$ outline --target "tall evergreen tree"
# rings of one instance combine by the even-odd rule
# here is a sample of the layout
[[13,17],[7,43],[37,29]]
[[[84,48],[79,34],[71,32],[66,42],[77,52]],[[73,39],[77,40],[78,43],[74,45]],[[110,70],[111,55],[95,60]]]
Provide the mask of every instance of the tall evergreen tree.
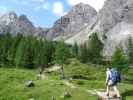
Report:
[[85,43],[81,45],[80,48],[80,61],[83,63],[87,63],[88,61],[88,51],[87,44]]
[[131,37],[129,37],[128,42],[128,48],[127,52],[129,59],[129,63],[132,64],[133,64],[133,38]]
[[16,55],[15,58],[15,63],[17,67],[19,66],[27,68],[33,68],[34,66],[34,52],[33,48],[34,48],[32,44],[33,40],[32,37],[28,36],[30,37],[26,37],[23,39],[21,39],[21,41],[17,49]]
[[78,57],[79,55],[79,48],[77,43],[75,42],[73,46],[72,47],[72,54],[74,57]]
[[52,42],[45,39],[40,39],[38,42],[38,46],[36,50],[37,53],[35,54],[37,54],[35,59],[36,65],[37,66],[40,68],[40,73],[42,73],[45,68],[48,67],[49,63],[51,63],[53,59],[54,48]]
[[8,58],[9,64],[11,66],[15,65],[14,59],[16,54],[17,48],[20,42],[23,37],[21,34],[16,34],[18,35],[13,37],[11,47],[9,48],[8,55],[7,60]]
[[8,58],[8,52],[12,44],[12,39],[13,39],[10,33],[6,33],[6,34],[1,35],[1,39],[0,48],[0,65],[3,66],[8,64],[9,63]]
[[16,36],[12,36],[12,35],[8,33],[6,34],[1,34],[0,37],[0,65],[2,66],[9,65],[7,66],[12,66],[16,65],[16,67],[34,68],[36,66],[41,66],[43,68],[47,67],[53,60],[53,56],[55,51],[55,49],[54,45],[52,41],[49,41],[45,39],[39,39],[35,37],[31,36],[25,36],[25,37],[19,34]]
[[55,51],[55,60],[57,64],[61,65],[61,78],[64,79],[65,78],[64,71],[64,66],[63,66],[69,55],[69,51],[67,47],[64,42],[64,40],[61,40],[57,45]]
[[122,48],[117,48],[112,57],[112,66],[122,71],[128,69],[128,59],[124,52]]
[[89,40],[89,45],[88,43],[89,50],[88,48],[89,56],[90,59],[89,60],[93,63],[100,63],[102,59],[102,56],[103,44],[101,41],[102,40],[99,40],[97,33],[93,33],[90,39]]
[[20,67],[24,66],[24,60],[23,62],[24,56],[25,51],[24,51],[26,47],[24,46],[27,45],[26,42],[26,38],[24,38],[22,39],[21,40],[17,49],[15,56],[15,63],[16,67],[18,67],[22,66]]
[[32,36],[29,36],[26,42],[27,44],[25,49],[24,58],[25,59],[23,59],[25,64],[24,67],[29,68],[34,68],[34,45],[33,44],[35,40]]

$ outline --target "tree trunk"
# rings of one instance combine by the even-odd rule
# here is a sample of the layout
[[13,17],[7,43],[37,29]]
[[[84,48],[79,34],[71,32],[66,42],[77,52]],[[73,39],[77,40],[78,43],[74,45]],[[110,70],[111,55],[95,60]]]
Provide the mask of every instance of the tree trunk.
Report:
[[61,79],[64,79],[65,78],[64,71],[64,67],[62,63],[61,68]]
[[43,73],[45,68],[44,65],[41,65],[39,68],[39,73],[37,79],[44,79],[44,77]]
[[44,70],[44,66],[42,64],[39,68],[39,74],[41,75],[42,74]]

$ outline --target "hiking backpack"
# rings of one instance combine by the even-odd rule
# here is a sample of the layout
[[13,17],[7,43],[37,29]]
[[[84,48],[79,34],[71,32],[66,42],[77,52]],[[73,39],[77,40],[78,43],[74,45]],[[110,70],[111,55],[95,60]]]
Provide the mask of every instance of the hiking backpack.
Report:
[[121,80],[120,72],[119,72],[115,69],[111,69],[111,77],[110,78],[113,82],[114,83],[120,82]]

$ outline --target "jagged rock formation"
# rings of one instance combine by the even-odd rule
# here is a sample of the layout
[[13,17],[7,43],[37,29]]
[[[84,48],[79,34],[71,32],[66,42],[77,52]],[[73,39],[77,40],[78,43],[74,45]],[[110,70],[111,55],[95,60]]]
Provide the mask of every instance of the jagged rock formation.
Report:
[[30,22],[28,18],[24,15],[16,16],[18,15],[14,12],[11,12],[7,13],[3,15],[0,16],[0,34],[9,32],[14,35],[17,35],[15,34],[20,33],[26,35],[38,35],[36,36],[40,35],[40,34],[45,36],[46,31],[47,29],[40,28],[36,28],[32,23],[33,22]]
[[[92,31],[97,31],[99,32],[99,36],[100,38],[104,43],[105,44],[103,54],[106,56],[111,56],[112,54],[115,50],[115,48],[121,46],[125,49],[126,49],[126,42],[129,36],[133,36],[133,1],[131,0],[107,0],[104,5],[104,6],[97,16],[97,21]],[[104,38],[105,36],[106,38],[106,39]]]
[[39,27],[35,29],[35,34],[33,35],[40,37],[46,37],[47,33],[49,30],[50,29],[46,28]]
[[53,27],[49,29],[41,28],[42,27],[36,28],[23,14],[22,16],[18,16],[13,12],[0,16],[0,33],[10,32],[11,33],[15,34],[20,33],[31,34],[33,35],[42,37],[43,36],[47,38],[55,40],[59,40],[61,36],[62,37],[64,38],[66,43],[73,44],[75,41],[79,44],[84,43],[93,32],[98,32],[99,39],[104,43],[104,46],[103,55],[107,56],[111,56],[115,50],[116,47],[122,46],[126,52],[127,44],[127,40],[129,36],[133,36],[133,0],[106,0],[106,1],[102,9],[97,13],[95,9],[86,4],[81,3],[73,7],[68,14],[67,14],[56,21]]
[[65,40],[74,36],[81,30],[85,28],[86,26],[90,24],[91,20],[97,13],[95,9],[88,5],[87,4],[79,3],[79,4],[73,7],[70,12],[67,13],[69,14],[67,14],[60,19],[56,21],[53,27],[48,31],[47,36],[49,38],[53,38],[51,39],[57,40],[61,37],[59,36],[63,36],[65,39]]
[[[105,46],[104,45],[103,55],[107,56],[111,56],[115,50],[115,48],[120,46],[124,48],[125,52],[126,50],[127,45],[127,40],[129,36],[133,36],[133,1],[131,0],[107,0],[104,5],[102,9],[99,12],[96,17],[94,17],[91,23],[92,24],[90,24],[76,35],[75,36],[70,38],[67,40],[65,41],[68,43],[72,43],[76,40],[78,43],[81,39],[83,43],[86,39],[87,41],[87,33],[89,37],[93,32],[98,32],[98,35],[100,39],[104,44]],[[84,34],[84,36],[81,35]]]
[[7,13],[1,16],[0,19],[0,33],[4,33],[9,32],[13,34],[21,33],[26,34],[33,34],[34,32],[35,27],[34,27],[30,21],[29,21],[25,15],[17,16],[16,13],[12,12],[8,12],[10,13]]

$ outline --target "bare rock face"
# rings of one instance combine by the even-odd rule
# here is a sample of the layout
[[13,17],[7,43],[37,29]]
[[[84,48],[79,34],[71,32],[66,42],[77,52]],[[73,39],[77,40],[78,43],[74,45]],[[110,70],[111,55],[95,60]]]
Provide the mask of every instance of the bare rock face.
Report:
[[23,33],[30,34],[34,34],[35,30],[35,28],[33,24],[28,20],[30,19],[26,19],[28,18],[24,15],[20,15],[22,16],[19,16],[16,22],[17,24],[16,25],[19,31]]
[[73,7],[72,8],[69,13],[65,15],[60,18],[60,19],[56,21],[53,27],[49,29],[41,28],[42,27],[36,28],[23,14],[22,16],[18,16],[13,12],[4,15],[0,15],[0,34],[2,33],[9,32],[15,34],[20,33],[27,34],[31,34],[33,35],[42,37],[43,36],[50,39],[55,40],[59,40],[61,36],[62,37],[63,37],[66,43],[73,44],[76,42],[79,44],[84,43],[93,32],[98,32],[99,39],[104,43],[104,47],[103,54],[105,56],[112,56],[112,55],[116,48],[120,46],[124,48],[125,52],[126,51],[127,45],[127,40],[129,36],[133,36],[133,0],[106,0],[104,5],[102,9],[97,13],[95,9],[90,6],[86,4],[81,3]]
[[61,36],[64,36],[65,40],[75,35],[81,30],[85,28],[91,21],[92,18],[97,14],[96,10],[88,5],[81,3],[77,5],[72,8],[70,12],[67,12],[69,13],[64,16],[60,18],[62,19],[57,20],[52,28],[48,31],[47,36],[49,38],[53,38],[51,39],[59,40],[57,39]]
[[112,29],[116,25],[121,22],[123,21],[124,22],[129,23],[133,23],[133,16],[132,18],[133,13],[132,8],[133,10],[133,1],[131,0],[107,0],[104,5],[100,12],[98,14],[97,21],[95,27],[93,29],[94,31],[103,32],[101,33],[106,33],[110,31],[110,29]]
[[[95,27],[94,26],[93,31],[95,31],[99,32],[99,36],[100,38],[103,42],[105,44],[103,54],[106,56],[111,56],[117,47],[121,46],[122,47],[125,49],[126,49],[126,42],[129,36],[133,36],[133,1],[131,0],[107,0],[104,5],[104,6],[100,12],[99,12],[97,21]],[[103,37],[106,36],[106,39]]]
[[37,28],[31,23],[33,22],[30,22],[28,18],[24,15],[16,16],[18,15],[14,12],[10,12],[8,13],[7,13],[3,15],[0,16],[0,34],[9,32],[14,35],[17,35],[15,34],[20,33],[24,35],[30,35],[41,36],[45,36],[47,29],[41,28]]
[[9,32],[15,35],[15,34],[19,33],[28,34],[33,34],[34,32],[35,27],[34,27],[30,21],[29,21],[25,15],[17,16],[15,12],[11,12],[7,13],[1,16],[0,19],[0,33],[4,33]]
[[46,37],[47,33],[49,30],[48,28],[37,27],[35,30],[35,34],[34,35],[38,37]]
[[[129,36],[132,36],[133,38],[133,0],[107,0],[104,5],[103,7],[99,12],[96,17],[93,18],[90,24],[77,34],[79,35],[77,36],[75,36],[67,40],[68,43],[74,42],[73,41],[74,38],[77,42],[80,38],[83,42],[88,38],[84,38],[88,36],[86,35],[87,33],[89,37],[93,32],[98,32],[99,39],[104,43],[104,47],[103,54],[105,56],[112,56],[113,52],[115,51],[116,47],[123,47],[126,52],[127,44],[127,40]],[[84,37],[81,39],[80,36],[81,38],[83,33],[85,37]],[[79,39],[76,39],[77,38]]]

